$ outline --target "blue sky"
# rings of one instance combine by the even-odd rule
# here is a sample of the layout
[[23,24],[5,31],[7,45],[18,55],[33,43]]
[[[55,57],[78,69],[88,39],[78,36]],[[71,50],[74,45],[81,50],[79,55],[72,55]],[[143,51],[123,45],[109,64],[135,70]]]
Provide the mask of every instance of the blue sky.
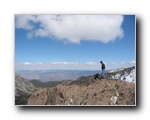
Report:
[[133,15],[98,15],[16,15],[15,18],[15,63],[16,69],[79,69],[96,70],[100,69],[99,61],[102,60],[106,65],[106,69],[114,69],[118,68],[131,66],[135,65],[135,16]]

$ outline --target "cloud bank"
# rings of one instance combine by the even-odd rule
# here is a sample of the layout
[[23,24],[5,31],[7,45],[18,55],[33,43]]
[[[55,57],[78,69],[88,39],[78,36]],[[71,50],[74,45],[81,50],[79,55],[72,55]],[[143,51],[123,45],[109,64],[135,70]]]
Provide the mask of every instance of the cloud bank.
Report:
[[[99,62],[87,62],[83,63],[75,62],[59,62],[43,63],[36,63],[28,62],[25,62],[21,63],[16,63],[15,65],[15,69],[18,70],[44,70],[48,69],[67,70],[101,70],[101,66]],[[124,62],[112,63],[105,63],[106,67],[107,70],[111,70],[120,68],[124,68],[128,67],[135,66],[136,63],[132,61],[128,62]]]
[[99,41],[103,43],[107,43],[111,41],[115,41],[117,38],[121,38],[124,36],[124,32],[122,27],[121,26],[123,22],[124,18],[122,15],[16,15],[15,18],[15,27],[18,29],[23,29],[28,31],[27,36],[27,37],[31,39],[34,37],[45,37],[54,38],[65,43],[74,43],[78,44],[82,41]]

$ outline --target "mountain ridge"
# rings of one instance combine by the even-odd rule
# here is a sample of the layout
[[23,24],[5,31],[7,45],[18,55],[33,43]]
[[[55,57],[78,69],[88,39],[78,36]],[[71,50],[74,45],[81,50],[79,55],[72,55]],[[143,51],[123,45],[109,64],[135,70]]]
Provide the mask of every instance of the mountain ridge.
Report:
[[[54,87],[50,88],[39,89],[31,95],[27,102],[27,105],[135,105],[135,84],[119,80],[113,80],[101,79],[103,80],[94,81],[93,83],[89,84],[81,84],[79,85],[75,83],[69,84],[60,84]],[[113,100],[114,98],[118,100]]]
[[[128,68],[118,71],[107,73],[105,79],[101,79],[101,77],[99,77],[96,81],[95,78],[96,74],[94,75],[85,76],[81,76],[75,80],[66,80],[62,83],[54,87],[50,88],[39,89],[31,95],[27,102],[27,105],[122,105],[129,105],[134,106],[136,105],[135,94],[135,85],[134,81],[129,81],[125,79],[120,80],[119,78],[125,77],[129,76],[131,72],[135,70],[135,67],[130,67],[132,68]],[[120,76],[118,75],[120,72]]]
[[[31,81],[31,82],[22,77],[17,74],[15,74],[15,104],[18,105],[136,105],[135,94],[136,94],[135,89],[136,78],[135,73],[135,67],[129,67],[131,68],[120,69],[106,73],[105,79],[102,79],[100,74],[98,74],[100,76],[96,79],[95,79],[97,74],[90,75],[85,76],[81,76],[74,80],[70,79],[62,81],[54,81],[54,84],[52,81],[46,82],[42,82],[38,80],[38,83],[36,80]],[[133,80],[128,80],[128,78],[132,79]],[[36,83],[31,83],[34,81]],[[125,78],[127,79],[122,79]],[[37,85],[40,84],[39,86]]]
[[27,100],[33,92],[37,90],[36,86],[35,88],[34,85],[24,78],[15,73],[15,105],[18,105],[23,104],[21,105],[27,104]]

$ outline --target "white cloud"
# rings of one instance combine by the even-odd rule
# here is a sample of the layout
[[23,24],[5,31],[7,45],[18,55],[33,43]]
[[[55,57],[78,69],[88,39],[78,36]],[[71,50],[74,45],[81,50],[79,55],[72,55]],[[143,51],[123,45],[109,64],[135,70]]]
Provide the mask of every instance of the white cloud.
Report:
[[35,20],[35,16],[29,15],[16,15],[15,24],[16,28],[21,28],[26,30],[30,30],[34,29],[34,24],[33,24]]
[[97,65],[97,63],[95,62],[87,62],[84,64],[91,65]]
[[36,63],[26,62],[22,62],[24,63],[19,63],[17,64],[29,65],[43,65],[45,63],[38,62],[40,63]]
[[49,64],[56,65],[77,65],[79,63],[77,62],[53,62]]
[[65,69],[69,70],[67,69],[74,70],[94,70],[99,68],[99,65],[96,66],[96,62],[88,62],[84,63],[72,62],[59,62],[43,63],[35,63],[25,62],[23,63],[16,63],[15,66],[17,71],[17,69],[32,70],[36,70],[43,69],[41,70],[48,69],[62,69],[67,70]]
[[99,41],[105,43],[116,40],[116,38],[122,38],[124,35],[123,30],[121,26],[123,21],[123,16],[121,15],[33,15],[16,15],[16,28],[21,28],[27,30],[28,30],[28,38],[37,37],[54,37],[58,40],[62,41],[66,43],[70,42],[71,43],[77,43],[75,44],[81,43],[79,42],[83,40],[92,41]]
[[22,63],[25,65],[29,65],[33,63],[27,62]]
[[134,61],[129,62],[135,64],[135,61]]
[[41,65],[45,64],[40,62],[38,63],[31,63],[34,65]]
[[[38,62],[40,63],[23,62],[25,63],[16,63],[15,65],[16,69],[34,70],[38,70],[39,69],[43,70],[48,69],[55,69],[70,70],[101,70],[101,64],[98,62],[87,62],[83,63],[75,62],[59,62],[43,63]],[[105,63],[106,67],[106,70],[109,70],[121,68],[125,68],[133,66],[135,66],[135,61],[134,63],[130,61],[131,62],[116,62],[115,64],[113,63]]]

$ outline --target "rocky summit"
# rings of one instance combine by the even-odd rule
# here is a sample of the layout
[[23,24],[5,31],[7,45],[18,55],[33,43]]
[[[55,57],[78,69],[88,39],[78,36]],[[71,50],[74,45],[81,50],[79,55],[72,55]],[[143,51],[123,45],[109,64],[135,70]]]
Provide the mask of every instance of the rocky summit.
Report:
[[27,101],[27,105],[83,105],[87,106],[92,105],[135,105],[135,83],[123,81],[123,80],[102,79],[96,80],[94,78],[94,76],[81,76],[81,77],[74,81],[68,80],[63,82],[63,83],[51,88],[46,88],[40,89],[33,93]]

